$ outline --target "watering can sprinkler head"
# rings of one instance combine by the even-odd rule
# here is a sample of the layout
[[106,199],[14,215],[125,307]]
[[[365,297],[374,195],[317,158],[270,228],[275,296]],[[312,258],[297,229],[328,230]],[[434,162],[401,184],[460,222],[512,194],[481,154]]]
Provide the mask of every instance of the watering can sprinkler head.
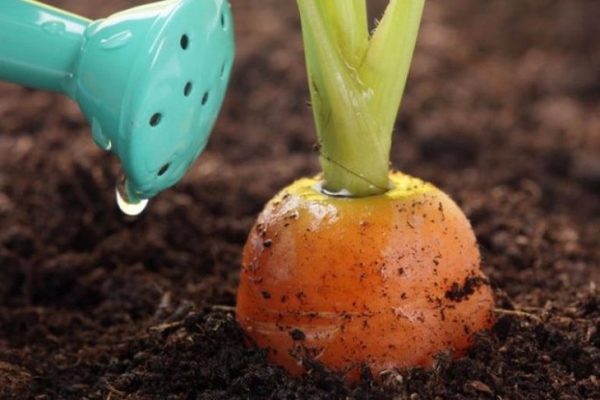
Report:
[[117,193],[121,204],[139,205],[128,210],[121,207],[125,212],[138,213],[146,200],[178,182],[205,147],[224,98],[234,56],[232,20],[228,0],[168,0],[133,8],[96,21],[91,21],[36,2],[24,0],[3,0],[0,5],[0,36],[5,42],[0,50],[0,79],[36,88],[62,92],[75,100],[91,124],[93,138],[100,147],[115,153],[121,162],[126,179]]

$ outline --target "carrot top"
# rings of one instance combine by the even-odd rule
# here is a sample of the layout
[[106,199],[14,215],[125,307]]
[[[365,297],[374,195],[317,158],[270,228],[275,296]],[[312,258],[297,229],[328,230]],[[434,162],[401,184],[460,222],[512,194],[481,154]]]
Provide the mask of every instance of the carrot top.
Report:
[[404,89],[412,57],[425,0],[390,0],[382,20],[372,34],[369,34],[366,0],[297,0],[300,11],[314,117],[321,150],[321,163],[324,175],[324,187],[328,192],[360,197],[383,193],[389,189],[388,174],[392,132]]

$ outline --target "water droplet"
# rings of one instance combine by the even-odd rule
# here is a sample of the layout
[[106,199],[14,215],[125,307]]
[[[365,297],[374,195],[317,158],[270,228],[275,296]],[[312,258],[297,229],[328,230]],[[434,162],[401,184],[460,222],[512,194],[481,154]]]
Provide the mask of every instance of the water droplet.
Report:
[[132,31],[126,30],[117,33],[110,37],[102,39],[100,42],[100,47],[107,50],[116,49],[126,45],[130,40],[133,36]]
[[60,35],[64,34],[65,32],[66,26],[64,22],[55,20],[51,20],[43,23],[42,24],[42,28],[47,32],[51,34]]
[[138,216],[143,212],[146,207],[148,203],[148,199],[142,199],[137,201],[131,201],[127,195],[126,184],[126,180],[121,180],[121,183],[117,185],[115,191],[117,204],[120,209],[125,215],[132,216]]
[[350,191],[346,189],[342,189],[338,191],[332,191],[325,188],[323,184],[323,181],[319,180],[315,185],[315,189],[316,191],[328,196],[334,197],[345,198],[351,198],[353,197]]
[[107,151],[111,150],[112,146],[112,141],[104,134],[100,121],[93,117],[92,122],[92,136],[96,144],[101,148]]

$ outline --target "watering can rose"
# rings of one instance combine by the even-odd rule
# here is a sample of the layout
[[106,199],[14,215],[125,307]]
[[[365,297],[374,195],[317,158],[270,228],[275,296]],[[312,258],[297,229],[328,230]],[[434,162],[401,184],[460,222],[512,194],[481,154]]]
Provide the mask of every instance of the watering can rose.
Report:
[[228,0],[166,0],[132,8],[95,21],[33,1],[15,0],[1,0],[0,5],[0,79],[40,89],[63,93],[76,101],[91,124],[92,137],[101,148],[115,154],[120,159],[125,179],[117,188],[117,201],[125,213],[134,214],[141,212],[147,200],[177,183],[205,148],[225,96],[234,56],[234,42],[230,6]]

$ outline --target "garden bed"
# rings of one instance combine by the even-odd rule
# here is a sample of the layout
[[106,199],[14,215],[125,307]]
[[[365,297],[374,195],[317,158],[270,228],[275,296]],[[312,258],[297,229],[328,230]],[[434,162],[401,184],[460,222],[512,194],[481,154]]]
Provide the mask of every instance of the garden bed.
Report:
[[[397,168],[433,182],[456,199],[471,220],[480,243],[485,270],[497,295],[496,325],[492,332],[481,336],[466,358],[454,362],[441,355],[434,369],[391,372],[375,383],[366,371],[358,386],[349,386],[317,365],[303,378],[289,378],[282,369],[268,365],[261,350],[246,349],[233,315],[242,244],[263,204],[282,187],[301,176],[318,172],[298,17],[294,2],[233,0],[238,50],[230,91],[209,147],[181,184],[155,198],[141,218],[129,219],[120,215],[113,197],[118,174],[115,160],[94,147],[87,124],[74,103],[59,96],[2,84],[0,93],[0,398],[190,398],[213,399],[245,398],[330,399],[336,398],[600,399],[600,71],[600,3],[586,0],[523,1],[429,0],[399,121],[392,157]],[[94,1],[56,0],[51,3],[95,18],[134,5],[128,0]],[[382,9],[385,1],[373,1],[373,8]]]

